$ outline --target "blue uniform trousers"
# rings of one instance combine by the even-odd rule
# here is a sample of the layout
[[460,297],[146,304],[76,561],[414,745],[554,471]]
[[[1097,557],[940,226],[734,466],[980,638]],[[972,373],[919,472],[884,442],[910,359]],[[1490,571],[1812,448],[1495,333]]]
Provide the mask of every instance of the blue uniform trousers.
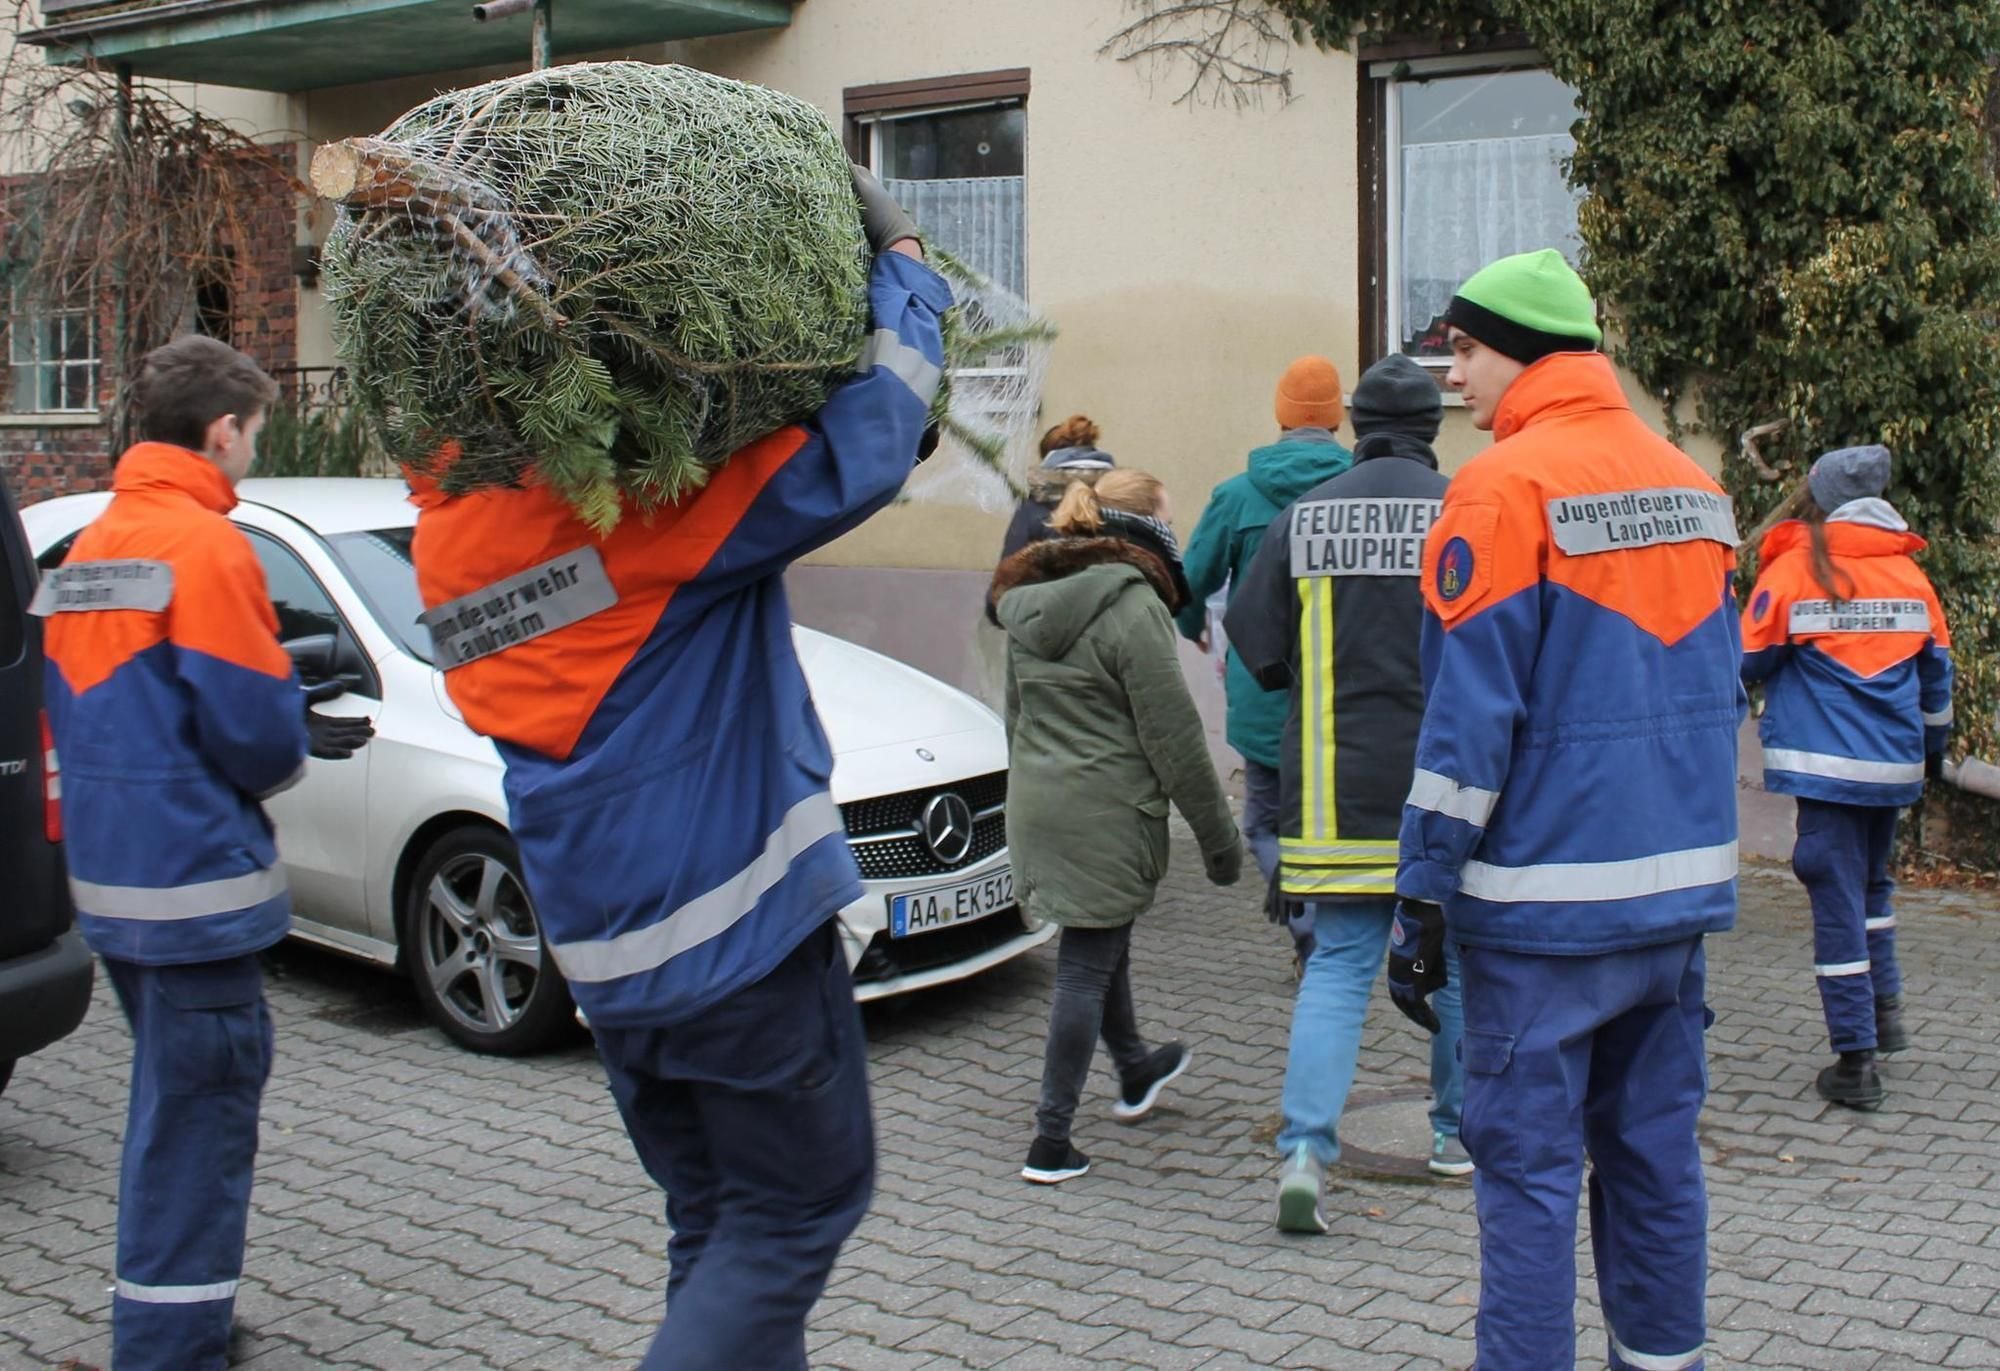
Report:
[[692,1021],[663,1028],[595,1028],[609,1083],[642,1164],[666,1192],[670,1237],[665,1319],[639,1371],[799,1371],[806,1367],[805,1326],[843,1243],[862,1219],[873,1192],[874,1142],[866,1072],[866,1044],[847,965],[831,921],[817,930],[770,974]]
[[255,954],[227,960],[155,967],[105,958],[105,968],[134,1034],[134,1054],[117,1214],[117,1266],[113,1309],[114,1371],[219,1371],[226,1363],[234,1302],[243,1264],[261,1096],[272,1062],[273,1030]]
[[1703,946],[1699,937],[1637,950],[1589,956],[1544,956],[1462,946],[1465,1085],[1461,1138],[1474,1163],[1482,1265],[1477,1341],[1479,1371],[1571,1371],[1577,1364],[1573,1313],[1578,1199],[1586,1153],[1590,1161],[1590,1220],[1598,1284],[1610,1340],[1609,1363],[1620,1371],[1690,1371],[1703,1365],[1707,1205],[1695,1125],[1706,1090]]
[[1895,921],[1891,901],[1894,885],[1888,866],[1900,809],[1889,806],[1863,806],[1813,800],[1798,798],[1797,838],[1793,855],[1793,869],[1807,890],[1813,917],[1815,971],[1832,1048],[1838,1052],[1874,1049],[1876,1045],[1875,1000],[1901,994],[1901,980],[1895,954]]

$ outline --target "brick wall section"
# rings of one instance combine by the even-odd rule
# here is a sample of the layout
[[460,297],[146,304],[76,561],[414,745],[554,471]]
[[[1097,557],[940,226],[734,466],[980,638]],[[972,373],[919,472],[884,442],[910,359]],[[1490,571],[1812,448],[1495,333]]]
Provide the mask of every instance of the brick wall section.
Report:
[[[242,214],[243,240],[236,244],[236,269],[231,283],[232,335],[228,340],[267,369],[291,368],[297,361],[297,282],[292,273],[292,245],[296,236],[296,197],[280,177],[268,172],[260,177],[261,190]],[[108,488],[114,456],[108,449],[109,435],[105,426],[41,426],[0,424],[0,475],[23,505],[69,493]],[[100,349],[106,360],[99,399],[100,407],[109,410],[115,380],[111,372],[115,317],[108,302],[100,327]],[[11,403],[14,388],[6,374],[7,353],[0,349],[0,413]],[[20,180],[0,181],[0,196]]]

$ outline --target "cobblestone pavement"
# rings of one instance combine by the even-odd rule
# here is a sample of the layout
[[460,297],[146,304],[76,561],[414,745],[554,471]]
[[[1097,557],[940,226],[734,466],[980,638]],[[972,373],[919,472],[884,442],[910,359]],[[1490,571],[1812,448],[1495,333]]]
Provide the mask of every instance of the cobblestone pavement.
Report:
[[[1330,1367],[1344,1371],[1469,1365],[1477,1281],[1470,1188],[1344,1175],[1325,1238],[1282,1238],[1269,1225],[1276,1159],[1270,1154],[1291,987],[1289,951],[1243,891],[1211,892],[1183,839],[1174,876],[1135,941],[1136,994],[1148,1030],[1189,1040],[1197,1063],[1156,1116],[1130,1129],[1109,1121],[1110,1080],[1100,1067],[1077,1128],[1093,1173],[1051,1191],[1016,1178],[1029,1138],[1054,948],[973,982],[868,1011],[882,1156],[879,1196],[816,1314],[814,1365],[839,1368]],[[630,1365],[652,1330],[664,1278],[661,1203],[633,1159],[587,1045],[526,1062],[467,1056],[422,1024],[399,981],[304,949],[285,948],[274,960],[280,1059],[268,1095],[240,1320],[252,1331],[243,1365],[254,1368],[596,1368]],[[1704,1128],[1711,1164],[1713,1367],[1829,1368],[2000,1367],[2000,1010],[2000,910],[1970,896],[1906,894],[1901,929],[1918,1047],[1888,1068],[1891,1102],[1875,1117],[1829,1112],[1812,1096],[1811,1075],[1824,1058],[1802,901],[1788,874],[1772,867],[1746,877],[1742,928],[1711,945],[1714,1092]],[[103,986],[83,1031],[22,1065],[0,1106],[0,1368],[105,1363],[116,1168],[128,1056],[124,1026]],[[1423,1079],[1418,1039],[1378,994],[1363,1055],[1362,1088],[1410,1091]],[[1584,1365],[1602,1365],[1593,1294],[1579,1303]]]

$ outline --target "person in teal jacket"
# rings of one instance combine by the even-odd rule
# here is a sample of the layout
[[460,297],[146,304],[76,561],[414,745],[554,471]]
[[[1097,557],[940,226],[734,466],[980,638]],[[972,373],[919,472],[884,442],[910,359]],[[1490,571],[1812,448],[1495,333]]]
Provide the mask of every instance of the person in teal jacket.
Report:
[[[1307,491],[1349,469],[1354,455],[1333,436],[1345,414],[1340,375],[1333,363],[1320,356],[1304,356],[1291,363],[1277,384],[1273,409],[1282,434],[1277,442],[1251,450],[1245,471],[1222,482],[1214,490],[1187,547],[1184,564],[1192,595],[1176,616],[1184,637],[1207,647],[1209,630],[1207,600],[1226,585],[1242,582],[1272,520]],[[1244,838],[1268,887],[1278,867],[1279,765],[1289,696],[1285,690],[1266,691],[1232,651],[1226,661],[1227,741],[1245,758]],[[1287,920],[1302,965],[1312,946],[1311,920]]]

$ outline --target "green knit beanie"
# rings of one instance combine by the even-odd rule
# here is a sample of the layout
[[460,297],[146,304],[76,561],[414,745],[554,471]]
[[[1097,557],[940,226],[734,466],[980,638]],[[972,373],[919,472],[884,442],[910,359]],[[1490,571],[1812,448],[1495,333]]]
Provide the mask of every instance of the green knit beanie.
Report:
[[1548,249],[1501,258],[1478,271],[1464,283],[1447,308],[1444,320],[1485,345],[1522,362],[1531,363],[1555,352],[1594,350],[1603,340],[1587,286],[1556,249]]

